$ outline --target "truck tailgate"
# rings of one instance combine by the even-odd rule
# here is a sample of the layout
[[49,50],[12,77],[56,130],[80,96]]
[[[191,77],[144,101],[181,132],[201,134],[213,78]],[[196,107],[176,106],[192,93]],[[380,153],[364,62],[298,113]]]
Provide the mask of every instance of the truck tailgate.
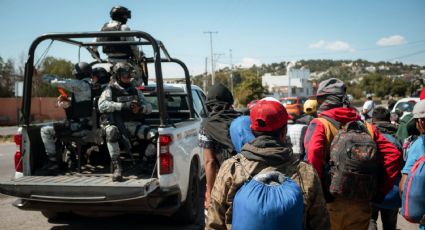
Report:
[[131,179],[121,182],[112,182],[111,175],[77,175],[67,176],[25,176],[18,179],[7,181],[0,181],[0,193],[12,196],[33,200],[51,202],[89,203],[97,203],[122,201],[136,199],[145,197],[159,187],[159,182],[157,178],[137,178]]

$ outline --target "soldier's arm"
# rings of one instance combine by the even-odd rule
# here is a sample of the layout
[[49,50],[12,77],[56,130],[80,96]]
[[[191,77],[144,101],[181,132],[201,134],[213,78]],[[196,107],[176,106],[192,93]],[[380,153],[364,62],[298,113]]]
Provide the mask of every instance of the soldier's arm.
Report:
[[106,88],[102,93],[100,97],[99,96],[98,106],[99,110],[101,113],[105,113],[117,111],[121,111],[123,106],[123,103],[118,102],[114,102],[112,99],[112,93],[110,89],[111,88]]
[[[139,55],[140,55],[138,47],[136,45],[132,45],[130,46],[133,54],[136,59],[139,59]],[[126,25],[122,25],[121,28],[122,31],[130,31],[131,29]],[[135,41],[134,37],[126,37],[126,40],[129,41]]]
[[[86,90],[90,88],[88,84],[75,79],[55,79],[51,81],[50,84],[57,87],[60,87],[72,92],[80,92],[84,90]],[[88,87],[85,87],[86,86]]]

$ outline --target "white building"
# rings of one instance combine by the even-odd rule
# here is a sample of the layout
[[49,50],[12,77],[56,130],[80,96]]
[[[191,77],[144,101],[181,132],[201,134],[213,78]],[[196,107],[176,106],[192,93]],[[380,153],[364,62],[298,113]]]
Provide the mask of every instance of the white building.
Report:
[[288,97],[288,86],[290,86],[291,91],[290,96],[296,96],[305,97],[313,95],[313,90],[311,81],[309,80],[310,74],[309,69],[304,68],[298,69],[290,68],[287,75],[273,76],[270,74],[266,74],[262,76],[262,86],[268,89],[269,93],[273,94],[273,96],[277,98],[284,97]]

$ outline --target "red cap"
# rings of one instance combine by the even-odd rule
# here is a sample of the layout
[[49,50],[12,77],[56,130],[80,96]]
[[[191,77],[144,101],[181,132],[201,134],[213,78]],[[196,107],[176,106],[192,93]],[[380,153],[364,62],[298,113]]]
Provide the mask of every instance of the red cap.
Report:
[[270,132],[278,129],[282,127],[287,124],[288,118],[288,114],[284,106],[280,102],[272,100],[259,100],[253,107],[250,112],[251,128],[254,131],[266,132]]

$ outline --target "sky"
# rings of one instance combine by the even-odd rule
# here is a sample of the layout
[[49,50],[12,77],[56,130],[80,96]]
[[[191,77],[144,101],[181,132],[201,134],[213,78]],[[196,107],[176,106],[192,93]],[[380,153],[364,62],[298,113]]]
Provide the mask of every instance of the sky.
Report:
[[[44,33],[57,32],[71,32],[98,31],[104,23],[110,20],[109,11],[114,5],[121,5],[131,9],[132,17],[127,24],[131,29],[145,31],[163,42],[171,56],[184,61],[188,67],[190,74],[195,75],[205,72],[205,61],[207,57],[207,72],[211,71],[211,58],[210,35],[204,32],[218,32],[212,34],[213,51],[216,62],[216,69],[228,66],[232,64],[244,67],[286,61],[295,61],[303,59],[315,59],[354,60],[359,58],[374,61],[402,62],[406,64],[425,65],[425,0],[388,0],[384,1],[356,0],[296,0],[164,0],[139,0],[127,1],[103,0],[0,0],[0,19],[3,23],[0,39],[0,57],[7,59],[11,58],[18,63],[22,63],[33,40]],[[78,60],[78,53],[74,50],[57,48],[51,50],[52,54],[74,61]],[[35,57],[45,51],[40,49]]]

